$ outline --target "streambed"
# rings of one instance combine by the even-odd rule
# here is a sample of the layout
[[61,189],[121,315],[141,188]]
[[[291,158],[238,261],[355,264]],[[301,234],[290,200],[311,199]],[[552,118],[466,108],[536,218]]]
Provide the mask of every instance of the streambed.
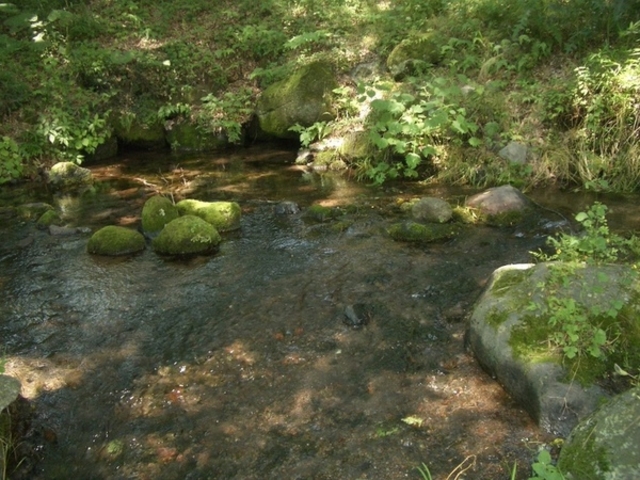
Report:
[[[159,257],[150,250],[126,259],[96,258],[85,253],[88,234],[53,236],[15,218],[2,219],[0,254],[0,332],[9,374],[19,378],[35,412],[26,442],[33,453],[16,477],[42,479],[378,479],[421,478],[414,467],[426,462],[435,478],[444,478],[461,461],[475,462],[466,479],[506,479],[515,461],[521,478],[528,478],[528,466],[540,443],[551,441],[477,364],[464,348],[465,317],[493,269],[505,264],[530,261],[529,251],[543,244],[541,233],[517,228],[469,227],[461,237],[444,244],[417,247],[392,241],[384,229],[404,215],[398,207],[399,200],[432,194],[452,201],[472,192],[400,184],[383,190],[366,187],[344,176],[310,174],[293,166],[294,152],[261,148],[209,157],[182,158],[144,154],[122,157],[107,164],[90,166],[98,180],[93,196],[54,198],[45,192],[3,193],[5,203],[40,199],[55,203],[70,224],[96,229],[109,223],[136,227],[144,199],[153,192],[181,198],[236,200],[244,208],[241,231],[225,235],[218,255],[173,261]],[[313,203],[342,208],[340,219],[324,223],[307,222],[301,214],[281,215],[275,207],[282,201],[295,201],[304,209]],[[593,198],[535,192],[536,201],[568,215]],[[630,200],[618,197],[613,217],[634,222]],[[365,326],[353,328],[345,312],[357,310]]]

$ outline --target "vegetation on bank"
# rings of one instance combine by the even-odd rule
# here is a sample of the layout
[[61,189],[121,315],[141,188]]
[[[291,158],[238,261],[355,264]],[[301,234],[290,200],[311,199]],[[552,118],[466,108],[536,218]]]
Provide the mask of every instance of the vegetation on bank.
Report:
[[[640,157],[638,148],[640,72],[640,0],[398,0],[392,1],[364,0],[268,0],[262,1],[156,0],[25,0],[0,4],[0,166],[0,182],[35,176],[38,169],[60,159],[81,162],[126,129],[170,128],[186,121],[201,133],[223,135],[230,143],[243,143],[260,92],[298,66],[317,60],[329,61],[342,84],[335,91],[335,120],[297,127],[305,144],[331,133],[363,130],[371,146],[366,155],[348,161],[364,178],[379,183],[399,176],[481,186],[508,182],[531,185],[553,182],[600,190],[633,191],[640,185]],[[512,164],[495,154],[510,141],[522,142],[532,148],[531,163]],[[353,74],[366,66],[370,75]],[[371,110],[365,118],[361,114],[364,106]]]

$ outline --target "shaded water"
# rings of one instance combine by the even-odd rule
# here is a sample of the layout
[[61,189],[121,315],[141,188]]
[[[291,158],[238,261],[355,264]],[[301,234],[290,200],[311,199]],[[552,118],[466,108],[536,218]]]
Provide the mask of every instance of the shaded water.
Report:
[[[29,443],[33,450],[28,479],[384,479],[421,478],[414,467],[427,462],[435,478],[442,478],[467,457],[476,462],[466,479],[508,479],[511,466],[517,461],[521,478],[528,478],[528,465],[539,443],[548,439],[464,350],[465,317],[491,272],[502,264],[529,261],[529,251],[542,243],[541,235],[516,229],[468,228],[458,240],[422,248],[396,243],[385,235],[385,227],[402,217],[397,199],[434,193],[452,200],[463,193],[412,186],[385,191],[369,189],[339,176],[316,176],[292,167],[293,153],[274,150],[252,150],[220,157],[183,159],[138,156],[91,168],[100,181],[93,195],[54,199],[69,223],[97,228],[107,224],[137,225],[143,201],[152,192],[207,200],[232,199],[243,207],[242,229],[225,237],[220,252],[212,257],[168,261],[149,250],[128,259],[103,259],[85,254],[88,233],[58,238],[14,218],[2,221],[0,255],[0,336],[8,360],[7,373],[17,376],[35,409]],[[317,224],[305,221],[302,215],[278,215],[273,208],[280,200],[294,200],[304,208],[315,202],[344,208],[337,221]],[[357,330],[345,323],[345,309],[355,306],[366,325]],[[572,203],[556,206],[568,214]],[[534,197],[545,205],[545,191]]]

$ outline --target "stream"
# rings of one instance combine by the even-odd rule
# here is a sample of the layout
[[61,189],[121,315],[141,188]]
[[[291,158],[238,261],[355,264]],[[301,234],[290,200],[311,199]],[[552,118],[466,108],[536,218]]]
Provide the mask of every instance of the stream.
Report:
[[[459,463],[472,467],[460,479],[508,479],[515,462],[520,480],[529,478],[529,465],[542,443],[551,441],[480,367],[464,348],[465,319],[494,268],[531,260],[529,252],[544,244],[544,236],[534,228],[470,226],[454,241],[420,247],[392,241],[384,229],[407,216],[399,207],[401,201],[420,196],[440,196],[455,204],[474,191],[403,183],[382,189],[357,183],[345,175],[308,173],[293,165],[295,153],[270,146],[206,156],[176,157],[167,154],[135,153],[90,166],[97,181],[93,192],[79,198],[3,185],[3,206],[41,200],[54,204],[68,224],[96,229],[109,223],[137,228],[144,199],[155,192],[179,199],[236,200],[244,210],[240,231],[224,234],[219,254],[178,260],[159,257],[150,249],[128,258],[95,258],[85,253],[89,232],[59,237],[6,214],[0,220],[0,336],[7,374],[17,377],[34,413],[25,443],[31,453],[11,479],[327,479],[421,479],[416,467],[425,462],[435,479],[444,479]],[[595,196],[541,190],[530,194],[538,203],[570,217]],[[611,224],[637,225],[636,200],[623,196],[602,200],[611,207]],[[305,219],[305,208],[315,203],[339,209],[340,217],[324,223]],[[297,202],[303,213],[280,214],[277,207],[283,201]],[[363,326],[355,329],[348,317],[355,312]],[[551,211],[545,221],[559,220]]]

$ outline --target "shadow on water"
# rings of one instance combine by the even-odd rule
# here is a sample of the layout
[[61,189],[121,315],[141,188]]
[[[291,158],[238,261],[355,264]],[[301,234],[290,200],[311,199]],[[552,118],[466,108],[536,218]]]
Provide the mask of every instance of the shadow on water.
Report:
[[[514,231],[471,226],[461,238],[443,245],[413,247],[393,242],[383,232],[400,214],[396,206],[398,196],[430,193],[424,187],[388,192],[362,187],[342,177],[310,175],[292,166],[293,154],[276,150],[253,150],[216,158],[162,158],[150,155],[90,166],[100,181],[88,197],[54,199],[70,223],[94,228],[111,223],[137,226],[143,201],[151,193],[208,200],[224,198],[238,201],[244,210],[241,232],[225,236],[220,252],[214,257],[172,261],[157,257],[150,249],[128,259],[95,258],[85,254],[87,235],[57,237],[16,221],[2,223],[4,243],[0,248],[0,334],[8,361],[6,370],[19,378],[36,411],[28,443],[35,451],[24,479],[257,479],[420,478],[414,467],[425,461],[436,478],[442,478],[467,456],[476,455],[477,465],[469,479],[509,478],[508,469],[517,461],[521,478],[528,478],[528,464],[539,441],[547,439],[463,350],[464,319],[492,270],[507,263],[529,261],[528,251],[541,243],[539,236],[516,235]],[[278,216],[273,205],[282,200],[340,206],[355,205],[334,222],[308,223],[300,214]],[[345,310],[354,305],[362,306],[364,327],[355,329],[345,321]]]

